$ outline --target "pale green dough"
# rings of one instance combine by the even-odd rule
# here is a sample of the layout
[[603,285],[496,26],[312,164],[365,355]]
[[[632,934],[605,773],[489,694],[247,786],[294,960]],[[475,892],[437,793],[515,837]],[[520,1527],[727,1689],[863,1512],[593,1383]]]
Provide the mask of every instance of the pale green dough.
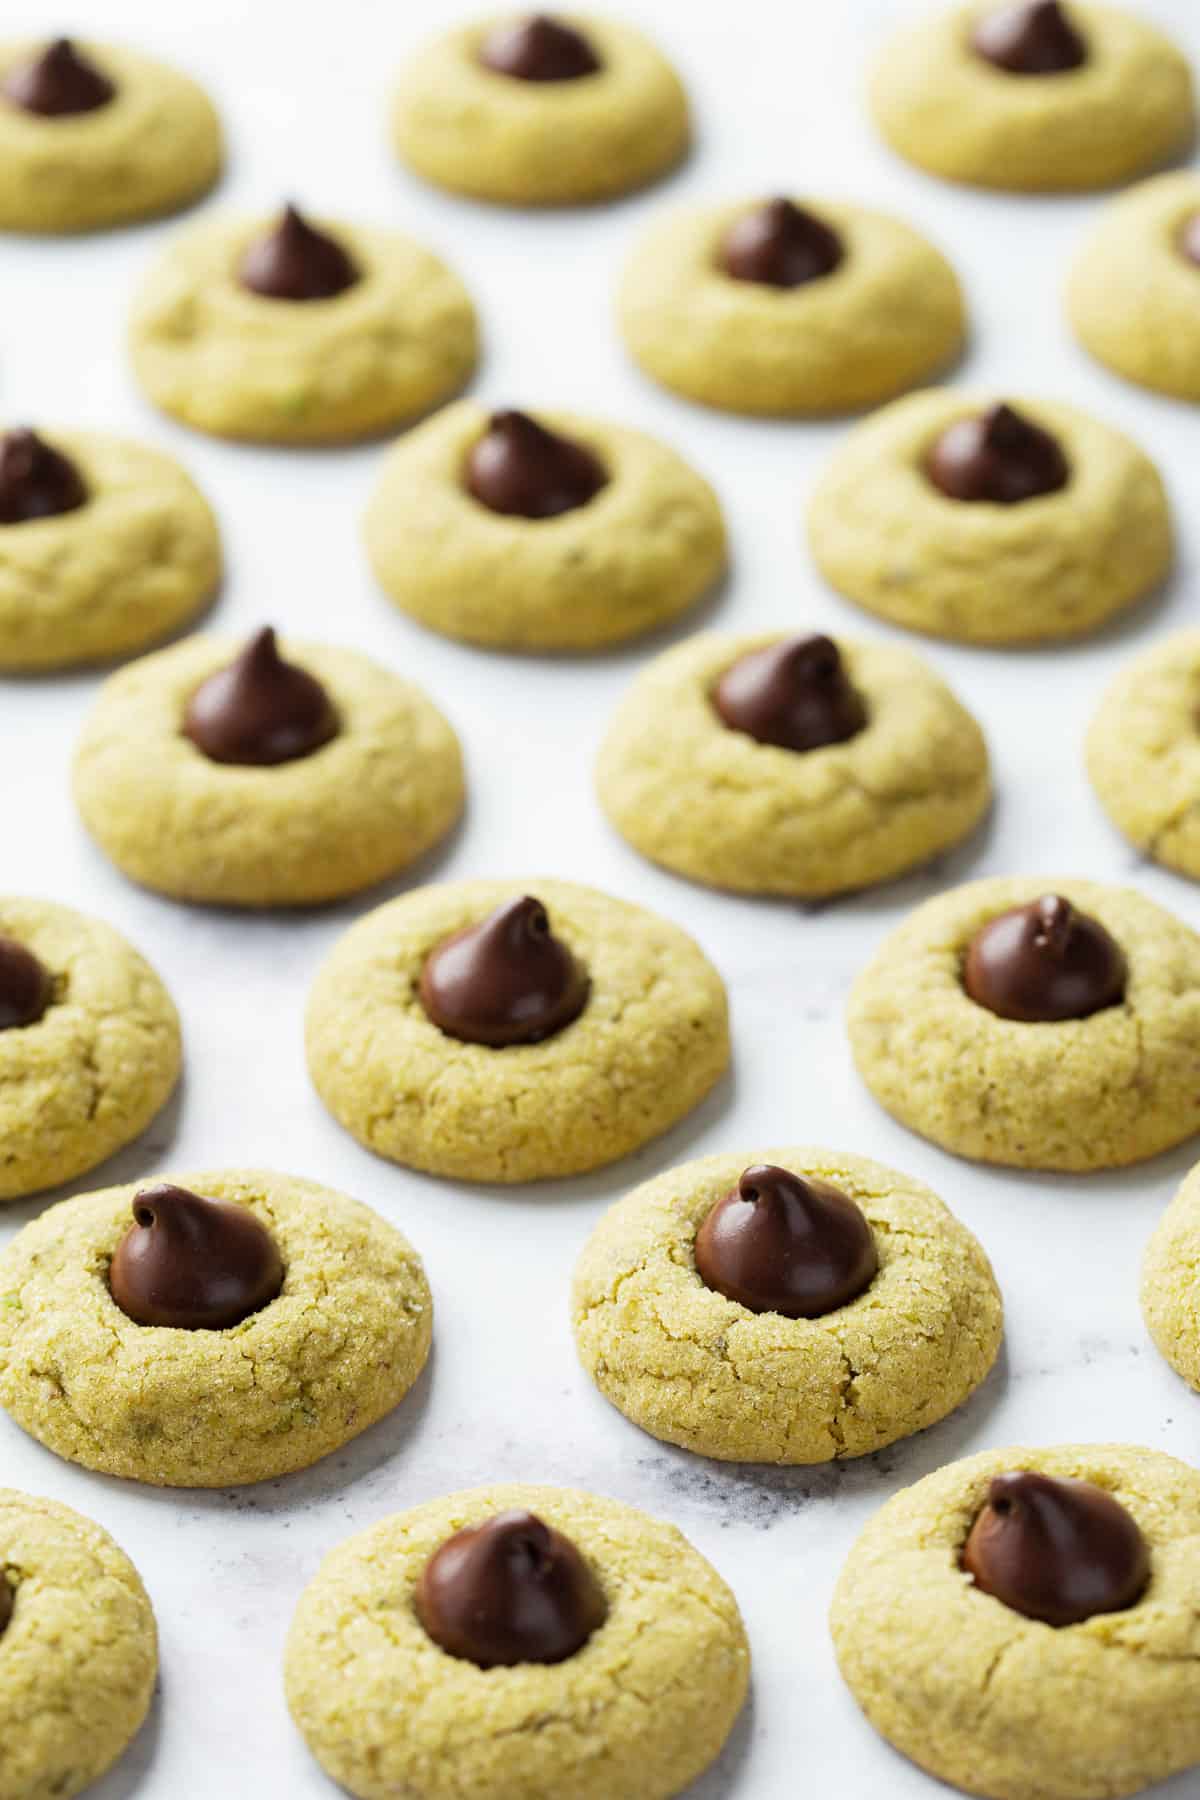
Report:
[[[360,1800],[668,1800],[683,1792],[717,1755],[745,1700],[751,1656],[734,1597],[715,1571],[676,1529],[615,1500],[571,1489],[508,1483],[450,1494],[382,1520],[333,1549],[300,1599],[287,1640],[284,1681],[292,1717],[327,1774]],[[451,1533],[515,1507],[529,1510],[571,1539],[592,1569],[607,1603],[607,1617],[579,1651],[556,1665],[529,1663],[486,1670],[448,1654],[425,1633],[414,1612],[413,1593],[424,1564]]]
[[1112,821],[1137,848],[1161,864],[1200,880],[1200,630],[1174,633],[1144,651],[1116,676],[1101,698],[1086,738],[1087,770],[1096,793]]
[[[223,157],[221,126],[211,102],[195,82],[166,65],[126,49],[89,40],[77,43],[77,50],[113,82],[118,91],[106,105],[80,115],[50,117],[30,113],[0,97],[0,229],[34,233],[61,233],[101,228],[179,209],[211,187],[220,173]],[[0,45],[0,81],[46,48],[44,38]]]
[[[1186,1464],[1152,1449],[1117,1444],[991,1449],[938,1470],[887,1501],[855,1543],[839,1576],[829,1618],[841,1674],[872,1725],[897,1749],[939,1780],[990,1800],[1119,1800],[1200,1761],[1200,1474]],[[1134,1606],[1059,1629],[1029,1618],[978,1589],[960,1566],[962,1548],[994,1474],[1015,1470],[1039,1471],[1058,1479],[1084,1479],[1107,1490],[1131,1513],[1149,1545],[1151,1582]]]
[[[577,1264],[572,1291],[572,1314],[579,1358],[607,1399],[650,1434],[706,1456],[731,1461],[812,1464],[868,1454],[936,1422],[963,1402],[983,1379],[997,1356],[1002,1332],[1002,1302],[987,1257],[974,1237],[922,1183],[863,1157],[820,1149],[790,1147],[703,1158],[653,1178],[609,1210],[589,1239]],[[705,1285],[694,1266],[695,1234],[712,1206],[736,1185],[745,1168],[763,1162],[831,1182],[863,1208],[875,1238],[880,1270],[866,1290],[846,1305],[816,1319],[792,1319],[775,1312],[755,1313]]]
[[1195,1389],[1200,1391],[1200,1167],[1190,1170],[1156,1227],[1148,1243],[1142,1265],[1140,1289],[1141,1308],[1149,1333],[1166,1361]]

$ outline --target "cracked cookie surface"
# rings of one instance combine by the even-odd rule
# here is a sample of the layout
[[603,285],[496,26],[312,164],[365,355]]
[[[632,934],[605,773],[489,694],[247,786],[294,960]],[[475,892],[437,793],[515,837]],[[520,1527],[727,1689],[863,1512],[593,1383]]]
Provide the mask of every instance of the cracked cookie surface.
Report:
[[131,1224],[131,1203],[141,1183],[84,1195],[50,1208],[0,1251],[0,1403],[25,1430],[60,1456],[102,1472],[159,1486],[223,1486],[267,1480],[308,1466],[365,1430],[402,1400],[424,1366],[431,1340],[432,1302],[420,1259],[402,1234],[363,1204],[311,1181],[261,1170],[226,1170],[178,1178],[196,1192],[249,1207],[276,1239],[285,1267],[284,1287],[271,1303],[230,1329],[190,1330],[140,1326],[119,1309],[108,1288],[110,1259]]
[[1200,1165],[1189,1172],[1161,1218],[1148,1243],[1142,1265],[1140,1291],[1141,1308],[1147,1328],[1164,1359],[1195,1389],[1200,1391],[1200,1306],[1198,1302],[1197,1273],[1200,1268]]
[[197,487],[173,459],[138,443],[94,433],[54,430],[41,436],[77,466],[89,495],[84,505],[69,512],[0,527],[0,670],[16,672],[64,667],[142,650],[194,616],[212,596],[221,574],[221,550],[216,521]]
[[[219,177],[223,155],[220,123],[210,100],[197,84],[174,69],[124,48],[87,42],[76,44],[82,54],[116,85],[116,93],[105,105],[81,114],[48,118],[0,101],[0,229],[36,233],[63,233],[101,228],[175,210],[205,192]],[[43,40],[0,45],[0,82],[46,48]]]
[[809,543],[819,570],[837,590],[865,609],[905,627],[965,642],[1012,644],[1081,636],[1150,591],[1166,575],[1174,552],[1166,489],[1153,463],[1128,436],[1070,406],[1022,397],[1013,402],[1024,416],[1059,440],[1071,470],[1063,489],[1011,505],[948,498],[929,478],[924,464],[937,439],[957,420],[983,412],[992,396],[941,390],[906,397],[854,428],[831,457],[813,492],[807,518]]
[[[671,1800],[716,1757],[740,1709],[748,1686],[749,1650],[734,1597],[710,1565],[675,1528],[616,1501],[572,1489],[513,1484],[460,1491],[385,1519],[332,1551],[301,1598],[287,1641],[284,1678],[292,1716],[324,1770],[361,1800],[464,1800]],[[449,1535],[510,1508],[526,1508],[571,1539],[590,1566],[607,1603],[607,1616],[579,1651],[556,1665],[530,1663],[484,1670],[443,1650],[424,1632],[414,1612],[413,1593],[424,1564]]]
[[472,373],[478,353],[473,305],[456,275],[435,255],[404,234],[318,220],[347,250],[361,277],[334,298],[299,302],[266,298],[241,286],[236,269],[250,243],[270,227],[270,220],[216,218],[193,225],[177,236],[141,283],[130,316],[130,347],[135,374],[153,404],[187,424],[216,436],[271,443],[333,443],[368,436],[429,410],[458,391]]
[[151,1605],[135,1568],[103,1528],[62,1504],[9,1489],[0,1489],[0,1578],[13,1592],[12,1616],[0,1640],[0,1800],[67,1800],[91,1785],[121,1755],[147,1715],[157,1670],[157,1636]]
[[1165,34],[1130,11],[1074,0],[1066,10],[1087,43],[1087,58],[1080,66],[1061,72],[1022,76],[996,66],[971,49],[970,30],[981,15],[1002,10],[997,0],[973,0],[911,25],[890,39],[877,60],[870,83],[870,106],[876,125],[894,150],[921,168],[949,180],[1015,191],[1081,191],[1107,187],[1163,162],[1189,144],[1194,125],[1192,81],[1188,61]]
[[1200,630],[1175,634],[1147,650],[1117,676],[1103,697],[1090,726],[1086,746],[1087,770],[1093,786],[1110,819],[1136,847],[1155,860],[1195,879],[1200,879]]
[[[326,1107],[359,1141],[386,1158],[433,1173],[480,1181],[519,1182],[577,1173],[614,1161],[664,1131],[695,1107],[723,1073],[731,1056],[724,983],[698,947],[680,928],[639,907],[576,884],[540,877],[532,882],[466,881],[420,888],[371,912],[346,933],[318,973],[309,1001],[306,1030],[310,1074]],[[554,930],[583,965],[591,981],[587,1003],[572,1023],[541,1041],[497,1049],[448,1037],[427,1017],[416,990],[424,961],[439,942],[527,892],[544,902]]]
[[[579,1357],[603,1394],[626,1416],[656,1437],[720,1460],[808,1464],[867,1454],[936,1422],[964,1401],[993,1366],[1002,1335],[1002,1303],[987,1257],[973,1236],[922,1183],[866,1158],[819,1149],[795,1148],[709,1157],[681,1166],[643,1185],[610,1210],[583,1248],[572,1284],[572,1315]],[[752,1311],[705,1285],[695,1268],[694,1240],[704,1217],[750,1165],[764,1162],[833,1183],[865,1212],[875,1239],[880,1271],[862,1295],[824,1316],[808,1319]]]
[[[1036,1169],[1086,1171],[1131,1164],[1173,1147],[1200,1129],[1200,937],[1172,915],[1132,889],[1052,876],[984,879],[942,894],[920,906],[888,937],[853,985],[847,1021],[856,1066],[877,1100],[900,1122],[948,1150],[975,1160]],[[1030,1024],[1000,1017],[968,998],[961,977],[963,957],[973,935],[998,913],[1058,893],[1104,925],[1123,950],[1128,969],[1124,1000],[1083,1018]]]
[[177,1083],[182,1057],[179,1019],[173,1002],[155,971],[123,937],[103,922],[49,901],[5,896],[0,899],[0,932],[30,950],[48,971],[53,984],[51,1004],[35,1023],[0,1030],[0,1201],[14,1199],[69,1180],[89,1170],[139,1135],[164,1105]]
[[432,629],[465,641],[528,650],[587,650],[631,638],[677,617],[715,583],[726,565],[725,531],[720,506],[709,484],[671,449],[643,433],[567,413],[538,411],[538,420],[591,450],[605,467],[609,481],[587,504],[543,520],[493,513],[470,495],[463,480],[464,460],[488,423],[485,409],[464,400],[417,428],[389,451],[363,522],[368,553],[379,584],[399,607]]
[[479,51],[498,22],[494,17],[462,26],[423,45],[403,69],[393,106],[393,138],[400,157],[421,177],[439,186],[486,200],[523,206],[585,203],[624,193],[648,183],[680,161],[689,146],[690,128],[686,95],[672,66],[642,34],[611,18],[571,15],[570,23],[593,47],[602,66],[583,78],[550,82],[515,79],[484,66]]
[[[1200,1473],[1172,1457],[1133,1445],[1092,1445],[990,1450],[941,1469],[887,1501],[855,1543],[839,1577],[829,1618],[840,1671],[869,1721],[893,1746],[939,1779],[994,1800],[1117,1800],[1200,1761]],[[1151,1583],[1134,1606],[1058,1629],[1028,1618],[976,1587],[959,1565],[963,1545],[993,1475],[1016,1468],[1091,1482],[1106,1490],[1131,1513],[1150,1547]]]
[[212,762],[182,731],[187,701],[203,680],[230,663],[244,646],[232,639],[199,635],[133,663],[107,679],[81,733],[74,762],[74,796],[88,832],[123,873],[146,887],[181,900],[252,907],[313,905],[366,887],[405,867],[444,836],[463,810],[463,760],[454,730],[420,689],[355,651],[286,641],[280,651],[313,673],[326,688],[339,718],[339,732],[313,753],[268,767]]
[[638,676],[611,723],[598,758],[596,778],[601,805],[616,829],[646,857],[692,879],[732,890],[816,898],[877,883],[919,864],[963,838],[985,813],[992,795],[987,750],[980,728],[943,682],[913,654],[887,644],[837,641],[847,675],[868,710],[867,727],[843,742],[800,753],[762,743],[723,724],[710,697],[723,672],[743,656],[781,639],[775,633],[750,637],[704,634],[661,654]]

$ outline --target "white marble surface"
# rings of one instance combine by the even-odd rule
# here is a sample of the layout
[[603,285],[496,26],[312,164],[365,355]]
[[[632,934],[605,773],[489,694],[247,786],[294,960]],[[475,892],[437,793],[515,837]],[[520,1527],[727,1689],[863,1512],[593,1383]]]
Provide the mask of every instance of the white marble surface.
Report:
[[[218,95],[231,133],[230,175],[212,203],[269,207],[281,198],[413,229],[451,257],[478,298],[488,347],[477,390],[489,403],[588,407],[662,433],[713,478],[729,511],[737,573],[700,623],[886,632],[821,587],[799,539],[805,491],[845,426],[770,425],[712,417],[654,391],[626,366],[609,317],[612,276],[633,234],[659,209],[690,199],[800,188],[890,205],[939,239],[963,273],[975,325],[964,380],[1072,399],[1133,430],[1162,459],[1178,509],[1183,553],[1166,596],[1084,647],[1017,654],[923,647],[985,723],[996,762],[997,808],[975,840],[922,876],[822,909],[706,894],[645,865],[606,828],[591,795],[590,768],[605,718],[653,645],[585,661],[517,660],[449,645],[406,623],[372,589],[358,528],[380,449],[301,454],[222,447],[159,420],[135,393],[121,348],[130,285],[176,227],[169,222],[85,241],[0,243],[0,408],[5,419],[121,428],[179,453],[213,498],[229,545],[229,577],[213,622],[240,632],[266,621],[357,646],[426,684],[462,731],[472,787],[468,822],[419,877],[559,873],[649,904],[690,927],[727,977],[734,1007],[735,1073],[696,1115],[636,1158],[586,1179],[527,1192],[456,1188],[375,1161],[327,1118],[306,1081],[300,1025],[309,979],[337,935],[382,893],[316,915],[251,917],[182,908],[130,888],[85,841],[68,796],[71,744],[96,678],[4,682],[0,695],[0,804],[5,886],[91,908],[127,932],[165,974],[185,1018],[188,1070],[181,1098],[141,1141],[83,1186],[215,1163],[277,1165],[344,1187],[402,1225],[425,1255],[437,1302],[432,1367],[396,1415],[313,1471],[257,1489],[196,1495],[135,1489],[61,1464],[0,1415],[0,1481],[65,1500],[108,1525],[144,1572],[162,1628],[162,1689],[149,1724],[98,1800],[332,1795],[285,1714],[278,1668],[293,1602],[328,1547],[389,1511],[457,1486],[513,1477],[592,1486],[674,1519],[732,1582],[745,1612],[755,1655],[754,1699],[717,1768],[692,1791],[705,1800],[838,1790],[912,1800],[936,1787],[877,1741],[839,1683],[824,1622],[839,1561],[868,1515],[891,1493],[949,1459],[990,1444],[1118,1437],[1200,1457],[1200,1403],[1157,1358],[1138,1316],[1135,1273],[1143,1242],[1195,1149],[1120,1175],[1063,1180],[972,1169],[911,1136],[878,1112],[852,1071],[841,1018],[849,981],[882,934],[928,893],[985,872],[1047,871],[1129,881],[1199,925],[1200,899],[1187,883],[1142,865],[1101,818],[1081,769],[1081,735],[1103,683],[1133,651],[1192,618],[1200,471],[1194,412],[1125,387],[1089,365],[1067,337],[1059,302],[1065,264],[1100,202],[1008,199],[947,189],[904,167],[875,144],[861,101],[862,64],[880,33],[909,9],[890,0],[785,8],[776,0],[627,0],[683,67],[695,97],[701,144],[687,169],[652,193],[602,210],[542,218],[493,211],[426,192],[391,163],[382,123],[390,72],[417,37],[449,17],[440,0],[346,0],[318,11],[271,0],[95,0],[62,21],[28,5],[6,9],[5,31],[67,25],[135,42],[190,66]],[[693,1155],[791,1139],[821,1140],[894,1162],[931,1183],[983,1238],[1005,1291],[1009,1338],[1000,1366],[968,1407],[925,1436],[848,1467],[793,1472],[716,1466],[655,1443],[606,1406],[576,1366],[565,1311],[573,1256],[604,1207],[640,1178]],[[1175,27],[1200,59],[1200,22],[1189,0],[1143,8]],[[36,1213],[41,1201],[5,1208],[0,1240]],[[1161,1791],[1200,1798],[1200,1774]]]

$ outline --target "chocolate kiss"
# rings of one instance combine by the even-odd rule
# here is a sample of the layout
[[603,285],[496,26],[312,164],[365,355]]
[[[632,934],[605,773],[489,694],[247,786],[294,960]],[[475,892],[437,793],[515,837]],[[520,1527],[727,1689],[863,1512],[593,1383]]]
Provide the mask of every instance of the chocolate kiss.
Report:
[[775,198],[742,215],[727,229],[717,259],[725,273],[736,279],[784,288],[792,288],[833,272],[846,254],[840,238],[830,227],[786,198]]
[[869,1285],[878,1271],[878,1256],[870,1225],[858,1205],[836,1187],[818,1178],[802,1177],[771,1164],[748,1167],[735,1188],[714,1204],[702,1223],[695,1239],[695,1267],[706,1285],[754,1312],[776,1312],[792,1318],[816,1318],[845,1305]]
[[545,907],[536,898],[526,896],[500,905],[480,923],[448,937],[428,955],[420,977],[419,996],[428,1018],[449,1036],[495,1047],[537,1042],[564,1028],[580,1014],[588,996],[589,979],[568,948],[553,934]]
[[184,732],[213,762],[265,766],[281,764],[308,755],[332,739],[339,730],[338,718],[324,686],[305,670],[281,659],[272,627],[259,630],[235,660],[206,679],[193,693],[185,711]]
[[829,637],[814,635],[781,642],[743,656],[723,673],[713,693],[713,702],[724,724],[766,744],[801,752],[847,740],[863,729],[867,719],[864,703],[847,678],[838,649]]
[[574,80],[597,72],[602,64],[587,39],[577,31],[549,15],[534,15],[517,22],[496,27],[485,37],[480,53],[481,63],[494,72],[530,82],[557,82]]
[[1045,895],[1030,903],[999,914],[977,932],[967,948],[963,972],[964,987],[970,998],[1001,1017],[1022,1022],[1049,1022],[1083,1018],[1124,999],[1127,969],[1122,950],[1101,923],[1060,896]]
[[248,1208],[194,1193],[166,1182],[143,1190],[135,1196],[132,1207],[135,1222],[118,1245],[110,1267],[110,1289],[117,1306],[137,1324],[191,1330],[230,1328],[264,1307],[279,1294],[285,1273],[276,1241]]
[[607,1608],[598,1582],[572,1542],[527,1510],[509,1510],[447,1539],[424,1566],[414,1596],[416,1613],[427,1634],[447,1652],[485,1669],[522,1663],[558,1663],[577,1652],[605,1619]]
[[39,959],[20,942],[6,935],[0,935],[0,1030],[29,1025],[40,1019],[50,1004],[53,994],[52,977]]
[[332,238],[312,227],[290,203],[276,226],[248,246],[238,270],[240,284],[261,296],[296,302],[320,300],[335,297],[359,281],[359,271],[343,247]]
[[48,117],[57,117],[81,114],[98,109],[112,100],[116,92],[114,84],[94,65],[78,53],[69,39],[61,38],[54,41],[34,59],[13,69],[4,81],[3,91],[6,98],[28,112]]
[[48,445],[31,430],[23,428],[9,431],[0,436],[0,524],[10,525],[62,514],[82,507],[88,499],[87,490],[75,465],[65,456]]
[[1185,221],[1179,236],[1179,246],[1185,258],[1194,264],[1200,266],[1200,210],[1193,212]]
[[1079,1623],[1095,1615],[1121,1611],[1133,1605],[1143,1593],[1150,1576],[1149,1552],[1139,1527],[1128,1511],[1105,1490],[1078,1479],[1057,1479],[1035,1472],[1005,1472],[991,1479],[987,1503],[975,1519],[962,1554],[962,1567],[972,1576],[977,1587],[1023,1615],[1057,1627]]
[[934,485],[946,496],[961,501],[989,501],[1008,505],[1061,489],[1069,480],[1070,468],[1057,439],[1005,404],[992,406],[980,415],[955,420],[936,441],[927,459],[927,472]]
[[1087,60],[1087,45],[1057,0],[1032,0],[1032,3],[1009,5],[988,14],[976,25],[971,38],[972,48],[990,63],[1011,73],[1026,75],[1056,74],[1076,68]]
[[485,433],[473,445],[466,462],[466,485],[473,496],[493,512],[533,519],[551,518],[584,505],[607,484],[608,474],[596,456],[584,445],[550,431],[522,412],[509,410],[493,414]]
[[13,1589],[0,1570],[0,1637],[2,1637],[10,1621],[13,1612],[14,1598]]

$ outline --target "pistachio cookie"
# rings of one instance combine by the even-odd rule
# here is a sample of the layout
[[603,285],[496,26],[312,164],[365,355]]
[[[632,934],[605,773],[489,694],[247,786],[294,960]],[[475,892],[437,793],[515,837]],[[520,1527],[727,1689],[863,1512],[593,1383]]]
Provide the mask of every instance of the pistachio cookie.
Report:
[[338,443],[370,436],[429,410],[459,391],[474,369],[478,351],[474,307],[458,279],[441,260],[406,235],[342,224],[318,229],[289,206],[277,220],[205,219],[179,236],[145,278],[131,313],[130,344],[134,370],[150,400],[186,424],[221,437],[282,444]]
[[1188,146],[1195,125],[1190,66],[1175,45],[1149,22],[1129,12],[1091,3],[1056,4],[1056,0],[971,0],[904,29],[888,42],[875,66],[870,88],[870,105],[879,131],[902,157],[937,176],[984,187],[1024,191],[1089,190],[1112,185],[1162,163]]
[[1153,589],[1170,568],[1173,552],[1171,518],[1163,483],[1152,461],[1124,434],[1069,406],[1040,400],[996,403],[982,396],[933,390],[904,398],[854,428],[834,453],[814,490],[807,515],[812,556],[828,582],[857,604],[902,626],[967,643],[1019,644],[1082,636]]
[[463,400],[403,437],[386,458],[365,518],[366,547],[379,583],[399,607],[436,631],[472,642],[526,650],[588,650],[633,637],[677,617],[713,586],[726,565],[725,531],[719,503],[709,485],[678,455],[646,434],[557,412],[536,418],[512,410],[488,415],[477,404]]
[[596,768],[600,802],[616,829],[646,857],[694,880],[737,891],[820,897],[882,881],[927,860],[964,837],[988,808],[991,790],[986,744],[977,723],[919,658],[897,647],[810,637],[704,635],[661,654],[637,677],[608,730]]
[[869,1721],[894,1747],[938,1779],[993,1800],[1116,1800],[1200,1762],[1200,1665],[1195,1654],[1195,1620],[1200,1601],[1200,1473],[1161,1452],[1122,1445],[994,1449],[942,1468],[889,1500],[862,1533],[843,1567],[832,1602],[831,1629],[840,1671]]
[[480,1488],[445,1496],[380,1521],[331,1552],[302,1596],[289,1632],[285,1661],[286,1694],[293,1718],[325,1772],[360,1800],[460,1800],[667,1800],[683,1791],[717,1756],[741,1708],[748,1687],[749,1649],[734,1597],[710,1565],[675,1528],[616,1501],[576,1490],[522,1484]]
[[123,48],[58,39],[50,43],[6,43],[0,47],[0,229],[36,233],[64,233],[106,227],[179,209],[208,190],[220,174],[223,152],[220,122],[207,96],[193,81],[162,64]]
[[523,206],[591,202],[639,188],[677,164],[688,150],[690,131],[687,99],[677,74],[658,50],[640,33],[609,18],[572,16],[571,21],[544,15],[488,19],[459,27],[423,46],[403,71],[393,110],[393,134],[398,154],[417,174],[438,186],[486,200]]
[[1146,650],[1116,677],[1105,693],[1089,727],[1086,746],[1087,766],[1091,782],[1110,819],[1137,848],[1161,864],[1200,880],[1200,630],[1176,633]]
[[84,1516],[52,1500],[0,1488],[0,1742],[3,1746],[0,1785],[2,1800],[67,1800],[90,1786],[118,1759],[139,1729],[149,1709],[157,1670],[157,1635],[152,1607],[136,1570],[107,1532]]
[[176,899],[251,907],[311,905],[360,890],[407,866],[442,837],[461,813],[464,798],[461,753],[453,730],[420,689],[355,652],[323,645],[287,644],[282,652],[268,627],[240,648],[225,638],[194,637],[133,664],[108,679],[79,740],[74,769],[75,798],[86,827],[105,853],[131,879]]
[[1197,1293],[1196,1273],[1200,1260],[1200,1164],[1189,1172],[1158,1224],[1146,1248],[1141,1275],[1141,1308],[1148,1330],[1166,1361],[1195,1389],[1200,1390],[1200,1306]]
[[1036,1169],[1084,1171],[1129,1165],[1175,1146],[1200,1128],[1200,936],[1134,890],[1078,880],[1020,877],[977,881],[927,901],[888,937],[853,985],[848,1022],[856,1066],[877,1100],[900,1122],[948,1150],[975,1160]]
[[164,1105],[176,1085],[181,1065],[180,1027],[175,1007],[154,970],[122,936],[102,922],[47,900],[0,897],[0,1201],[15,1199],[76,1178],[139,1136]]
[[1067,286],[1067,312],[1075,335],[1092,356],[1118,374],[1141,386],[1194,402],[1200,401],[1200,175],[1185,169],[1147,181],[1107,205],[1074,262]]
[[325,1105],[361,1143],[396,1162],[452,1178],[512,1183],[579,1173],[614,1161],[663,1132],[693,1109],[726,1070],[730,1054],[726,993],[720,978],[690,936],[650,912],[583,886],[540,879],[530,893],[512,881],[464,881],[418,889],[373,911],[347,931],[317,976],[307,1011],[309,1072]]
[[193,617],[211,598],[221,574],[221,549],[216,523],[205,499],[177,463],[162,453],[129,441],[93,433],[55,432],[47,440],[26,428],[0,434],[0,672],[22,672],[102,660],[143,649]]
[[670,215],[650,228],[626,267],[618,294],[618,319],[628,350],[644,372],[665,387],[707,405],[745,414],[799,416],[846,412],[877,404],[931,376],[955,358],[963,343],[965,320],[960,286],[950,265],[926,239],[894,217],[842,202],[779,200],[710,206]]
[[267,1480],[307,1467],[365,1430],[400,1403],[425,1365],[431,1339],[432,1303],[420,1259],[401,1233],[364,1205],[308,1180],[257,1170],[225,1170],[142,1187],[132,1185],[80,1196],[49,1208],[0,1251],[0,1403],[21,1427],[57,1454],[94,1470],[159,1486],[223,1486]]
[[967,1399],[994,1364],[1002,1334],[1001,1299],[988,1260],[974,1237],[922,1183],[865,1158],[823,1150],[790,1148],[754,1154],[708,1156],[646,1182],[608,1212],[585,1246],[573,1277],[572,1314],[579,1358],[607,1400],[653,1436],[720,1460],[807,1465],[867,1454],[935,1423]]

